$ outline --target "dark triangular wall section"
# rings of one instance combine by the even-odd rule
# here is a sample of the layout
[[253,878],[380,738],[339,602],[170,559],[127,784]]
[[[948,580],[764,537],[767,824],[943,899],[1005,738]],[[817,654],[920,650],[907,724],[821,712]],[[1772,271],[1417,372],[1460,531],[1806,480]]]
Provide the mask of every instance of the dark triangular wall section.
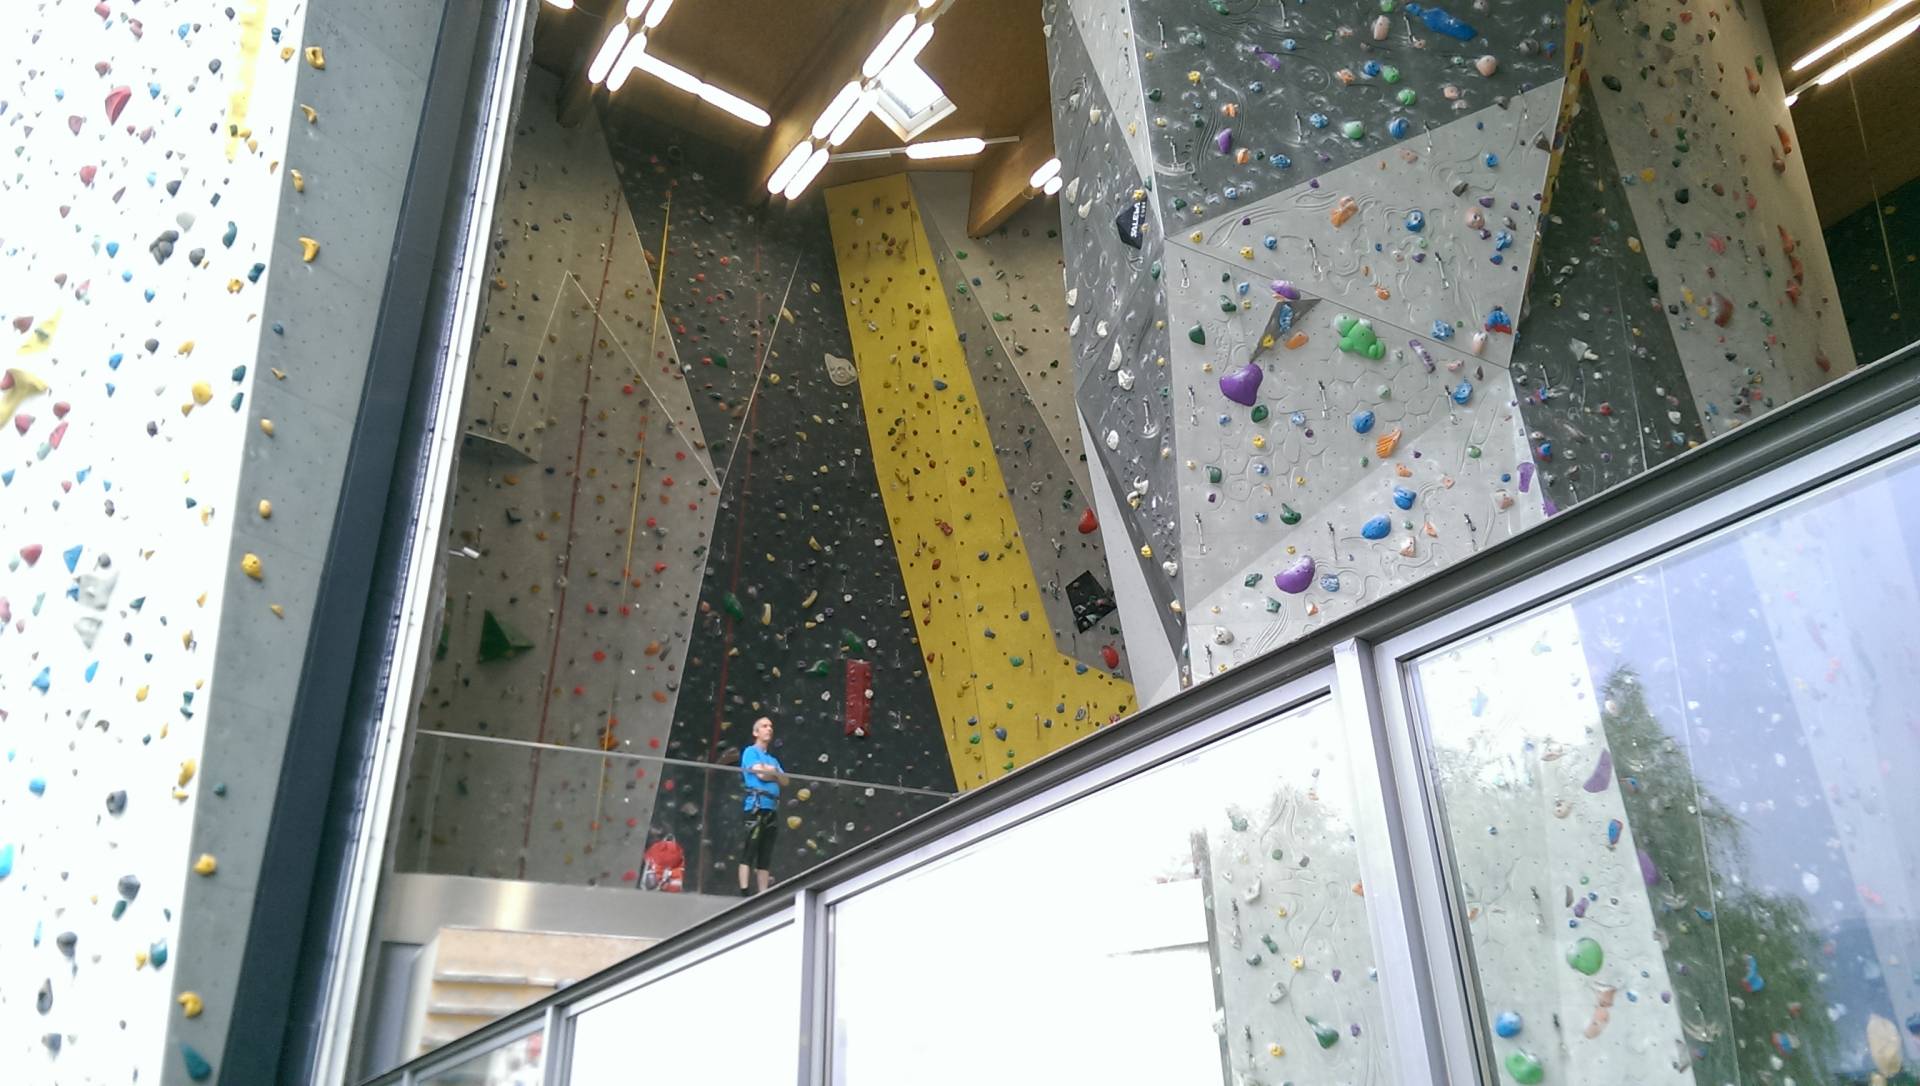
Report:
[[[717,766],[750,742],[751,721],[767,714],[777,722],[776,752],[790,772],[952,793],[954,780],[871,463],[858,383],[838,384],[826,360],[852,358],[824,208],[817,199],[782,208],[753,207],[735,181],[734,153],[623,111],[606,117],[610,143],[639,232],[651,251],[659,244],[669,189],[673,198],[662,304],[717,472],[722,493],[666,755]],[[775,873],[789,875],[941,802],[938,797],[796,781],[783,797]],[[670,766],[663,773],[654,830],[673,834],[688,852],[687,889],[729,893],[740,836],[742,789],[738,769]],[[871,733],[861,739],[844,734],[849,660],[865,660],[872,666]],[[754,375],[770,336],[773,348],[757,389]],[[688,485],[709,486],[690,462]]]
[[1156,186],[1169,230],[1218,215],[1236,203],[1267,196],[1402,143],[1423,151],[1429,147],[1428,131],[1563,76],[1560,42],[1566,6],[1563,0],[1501,0],[1482,11],[1464,0],[1444,5],[1396,4],[1385,14],[1378,4],[1320,1],[1263,5],[1229,4],[1131,5],[1139,47]]
[[[1125,538],[1139,563],[1173,659],[1184,658],[1185,637],[1178,566],[1180,559],[1173,404],[1166,391],[1164,361],[1169,355],[1160,225],[1149,198],[1138,203],[1143,220],[1138,249],[1125,242],[1115,219],[1136,206],[1134,195],[1150,183],[1138,173],[1128,148],[1122,120],[1113,109],[1075,20],[1064,2],[1051,7],[1049,59],[1056,150],[1067,182],[1060,197],[1077,401],[1093,444],[1091,469],[1118,498],[1126,524],[1108,526],[1110,563],[1126,560],[1116,552]],[[1133,659],[1140,660],[1147,630],[1127,629]]]
[[1517,333],[1511,368],[1522,414],[1546,492],[1561,509],[1674,457],[1706,437],[1661,300],[1659,285],[1643,252],[1628,241],[1647,232],[1637,228],[1620,181],[1622,175],[1587,83],[1583,79],[1559,168],[1561,177],[1540,235],[1536,266]]

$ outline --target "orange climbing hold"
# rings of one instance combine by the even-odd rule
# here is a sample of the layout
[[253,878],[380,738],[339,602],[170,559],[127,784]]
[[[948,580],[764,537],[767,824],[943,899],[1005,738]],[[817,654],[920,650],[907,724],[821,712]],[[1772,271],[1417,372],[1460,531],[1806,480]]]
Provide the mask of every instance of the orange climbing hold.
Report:
[[1399,428],[1395,429],[1378,439],[1375,446],[1377,456],[1384,459],[1392,454],[1402,436],[1402,432]]
[[1330,220],[1334,228],[1342,227],[1356,215],[1359,209],[1356,201],[1350,196],[1342,196],[1331,213]]

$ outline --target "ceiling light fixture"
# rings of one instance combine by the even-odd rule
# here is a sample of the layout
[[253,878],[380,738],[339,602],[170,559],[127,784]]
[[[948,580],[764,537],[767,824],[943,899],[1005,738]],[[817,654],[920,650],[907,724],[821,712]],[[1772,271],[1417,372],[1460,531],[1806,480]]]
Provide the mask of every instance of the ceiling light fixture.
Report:
[[978,137],[959,138],[921,143],[908,146],[905,150],[907,157],[919,160],[971,156],[979,153],[986,148],[986,141]]
[[805,139],[798,141],[765,183],[769,194],[779,194],[792,178],[811,156],[813,149],[811,142]]
[[640,18],[644,13],[650,0],[626,0],[626,19],[631,20]]
[[764,110],[719,87],[702,82],[697,94],[702,100],[758,127],[767,127],[771,120],[770,115]]
[[657,27],[665,17],[673,4],[673,0],[653,0],[651,8],[647,11],[644,25],[646,29],[651,30]]
[[1792,71],[1800,71],[1812,65],[1849,42],[1861,36],[1900,10],[1912,4],[1915,0],[1895,0],[1863,18],[1833,38],[1824,43],[1802,57],[1791,66]]
[[1047,181],[1042,190],[1045,195],[1051,196],[1060,191],[1064,183],[1064,179],[1057,174]]
[[887,63],[880,76],[883,81],[886,77],[886,72],[897,65],[912,64],[934,35],[934,24],[929,22],[919,26],[909,37],[896,54]]
[[856,80],[847,83],[814,122],[810,131],[811,137],[816,140],[823,138],[836,127],[860,98],[862,89],[860,81]]
[[1036,169],[1030,176],[1029,186],[1037,189],[1043,188],[1049,181],[1060,173],[1063,164],[1057,157],[1053,157]]
[[826,164],[829,156],[828,150],[823,147],[815,150],[784,188],[783,195],[790,201],[799,197],[819,174]]
[[683,70],[650,54],[643,52],[638,59],[637,67],[671,85],[690,93],[697,95],[703,84],[698,78]]
[[1836,82],[1870,60],[1891,48],[1920,29],[1920,16],[1915,16],[1879,37],[1852,54],[1843,62],[1819,76],[1815,81],[1818,86],[1826,86]]
[[590,84],[598,85],[603,82],[611,71],[615,61],[620,55],[630,36],[629,30],[624,22],[614,25],[588,68],[587,77]]
[[616,92],[622,87],[629,76],[640,65],[640,59],[645,53],[647,40],[644,34],[636,34],[631,36],[607,75],[606,84],[609,93]]
[[573,0],[546,0],[547,4],[557,9],[565,10],[569,10],[575,7]]
[[916,17],[910,13],[900,17],[887,32],[862,64],[862,76],[867,79],[878,75],[891,61],[914,32]]
[[873,100],[871,91],[865,91],[857,98],[855,104],[832,130],[827,139],[828,147],[836,147],[848,139],[870,112]]

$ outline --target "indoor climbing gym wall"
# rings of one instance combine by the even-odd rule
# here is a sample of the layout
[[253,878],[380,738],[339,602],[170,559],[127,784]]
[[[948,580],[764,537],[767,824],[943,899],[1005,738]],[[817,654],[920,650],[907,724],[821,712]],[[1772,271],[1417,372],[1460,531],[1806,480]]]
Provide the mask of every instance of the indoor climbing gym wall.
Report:
[[[826,203],[874,465],[916,635],[912,642],[929,678],[955,780],[964,789],[991,780],[1132,711],[1133,686],[1118,675],[1118,651],[1089,662],[1064,649],[1046,598],[1060,590],[1053,538],[1029,536],[1017,506],[1060,483],[1030,477],[1048,461],[996,437],[1022,425],[1046,429],[1026,402],[1005,392],[980,341],[977,306],[993,306],[998,287],[988,288],[986,256],[960,258],[961,248],[934,248],[908,177],[898,175],[828,189]],[[1048,532],[1066,531],[1071,517],[1058,514],[1043,524]],[[957,319],[948,298],[970,300]],[[1009,418],[990,418],[996,408],[1013,413]]]
[[337,506],[439,17],[433,4],[396,12],[347,3],[253,0],[228,7],[150,0],[135,4],[25,4],[8,8],[0,112],[12,163],[0,186],[0,311],[11,330],[0,388],[8,439],[0,458],[0,520],[8,534],[0,588],[0,937],[10,969],[0,989],[0,1043],[17,1082],[187,1082],[213,1079],[222,1056],[319,577]]
[[[1113,530],[1125,529],[1191,676],[1215,675],[1518,531],[1823,382],[1853,363],[1846,327],[1766,30],[1756,4],[1611,3],[1303,4],[1075,3],[1044,8],[1065,188],[1061,200],[1070,301],[1093,307],[1070,322],[1080,409],[1128,510]],[[1129,624],[1135,668],[1147,641]]]

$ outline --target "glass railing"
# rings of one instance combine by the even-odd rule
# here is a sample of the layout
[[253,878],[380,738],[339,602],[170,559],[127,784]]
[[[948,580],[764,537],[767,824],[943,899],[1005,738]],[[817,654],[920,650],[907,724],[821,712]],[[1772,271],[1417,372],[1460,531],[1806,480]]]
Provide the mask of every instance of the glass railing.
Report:
[[1920,689],[1905,627],[1920,581],[1920,374],[1905,360],[1798,407],[1517,542],[1376,610],[1370,624],[1234,672],[818,867],[680,936],[376,1081],[515,1082],[538,1071],[545,1083],[700,1080],[723,1057],[727,1082],[828,1084],[1134,1082],[1553,1083],[1906,1082],[1920,1054],[1920,881],[1907,827],[1920,820],[1912,714]]

